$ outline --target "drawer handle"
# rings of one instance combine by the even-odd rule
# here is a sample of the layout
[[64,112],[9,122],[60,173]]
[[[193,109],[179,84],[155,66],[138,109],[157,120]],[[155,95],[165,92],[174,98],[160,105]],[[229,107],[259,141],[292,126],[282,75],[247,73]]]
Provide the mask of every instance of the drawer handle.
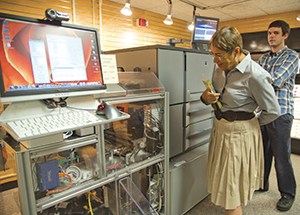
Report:
[[195,138],[197,136],[199,136],[203,134],[203,133],[207,133],[207,132],[211,131],[212,127],[210,127],[205,129],[204,129],[198,132],[196,132],[192,134],[191,134],[186,138],[190,139]]
[[194,146],[189,147],[188,150],[191,150],[199,147],[205,144],[209,143],[210,138],[209,140],[209,138],[205,140],[193,145]]
[[210,107],[207,107],[203,108],[190,111],[189,112],[188,114],[189,116],[196,113],[200,111],[202,111],[207,110],[212,108]]

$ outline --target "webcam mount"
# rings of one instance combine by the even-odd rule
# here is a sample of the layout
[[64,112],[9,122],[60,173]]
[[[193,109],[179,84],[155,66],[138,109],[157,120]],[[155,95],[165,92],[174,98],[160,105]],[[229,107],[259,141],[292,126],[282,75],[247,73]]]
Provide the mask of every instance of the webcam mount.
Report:
[[46,18],[50,21],[69,21],[69,14],[67,13],[65,13],[53,10],[54,9],[48,8],[50,9],[46,9],[45,14]]

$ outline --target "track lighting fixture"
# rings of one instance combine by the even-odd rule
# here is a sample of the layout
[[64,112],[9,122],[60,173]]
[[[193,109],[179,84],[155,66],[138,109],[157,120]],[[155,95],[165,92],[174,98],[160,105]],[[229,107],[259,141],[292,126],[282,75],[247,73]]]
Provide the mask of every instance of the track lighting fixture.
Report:
[[194,27],[194,22],[192,22],[188,27],[189,30],[192,31],[193,31]]
[[299,14],[296,19],[299,21],[300,21],[300,14]]
[[130,8],[130,0],[126,0],[125,6],[122,8],[121,13],[124,15],[128,16],[132,15],[132,12]]
[[171,16],[172,12],[172,2],[173,1],[169,0],[168,5],[169,3],[169,8],[167,17],[166,18],[163,22],[164,22],[164,24],[168,25],[172,25],[173,23]]
[[192,23],[188,26],[188,29],[191,31],[193,31],[194,27],[194,23],[196,8],[196,6],[194,6],[193,13],[193,18],[191,19],[193,19]]

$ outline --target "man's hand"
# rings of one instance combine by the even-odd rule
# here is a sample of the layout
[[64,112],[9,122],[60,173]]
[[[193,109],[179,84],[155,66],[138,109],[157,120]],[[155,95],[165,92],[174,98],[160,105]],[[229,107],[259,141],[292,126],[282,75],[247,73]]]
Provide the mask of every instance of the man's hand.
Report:
[[202,95],[202,99],[209,103],[210,104],[216,103],[218,101],[220,94],[221,93],[213,93],[211,92],[211,88],[209,85],[205,91],[204,91]]

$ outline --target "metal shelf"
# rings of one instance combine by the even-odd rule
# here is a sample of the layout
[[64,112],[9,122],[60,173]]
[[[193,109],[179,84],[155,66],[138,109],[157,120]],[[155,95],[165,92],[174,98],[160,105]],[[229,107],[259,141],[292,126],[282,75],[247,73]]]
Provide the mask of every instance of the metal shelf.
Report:
[[[81,137],[76,136],[72,138],[49,144],[42,144],[38,146],[29,148],[25,146],[20,142],[20,150],[16,152],[17,172],[19,192],[20,193],[22,213],[26,215],[28,214],[33,215],[45,210],[47,210],[62,202],[67,202],[94,189],[98,189],[111,183],[114,183],[125,177],[130,177],[134,174],[156,165],[162,163],[163,167],[163,173],[161,173],[164,181],[169,181],[169,126],[169,93],[159,93],[161,94],[149,95],[124,97],[120,97],[105,99],[112,104],[117,103],[118,105],[127,104],[135,106],[143,104],[147,104],[147,102],[160,103],[163,131],[163,148],[156,154],[149,153],[148,157],[138,160],[128,161],[123,160],[122,167],[107,171],[107,164],[107,150],[106,148],[107,140],[105,136],[105,132],[112,125],[121,126],[126,122],[132,120],[132,116],[126,113],[120,118],[112,120],[104,120],[95,127],[95,133]],[[60,192],[56,192],[46,195],[46,191],[40,191],[37,172],[35,171],[37,165],[44,163],[49,160],[58,158],[62,154],[66,152],[77,153],[81,156],[74,155],[74,159],[67,166],[79,166],[83,165],[84,169],[88,169],[88,160],[84,160],[81,153],[84,153],[78,149],[92,149],[92,153],[86,153],[92,156],[88,158],[93,159],[92,154],[95,153],[96,157],[92,171],[93,175],[84,179],[79,182],[74,181],[71,187]],[[169,206],[168,207],[169,190],[168,183],[163,183],[165,209],[163,213],[167,215]],[[64,182],[60,182],[59,188],[65,188],[67,183],[63,181]],[[130,141],[134,144],[139,141]],[[51,188],[48,190],[59,189],[57,188]],[[115,190],[117,196],[119,191]],[[12,115],[10,113],[5,115]]]

